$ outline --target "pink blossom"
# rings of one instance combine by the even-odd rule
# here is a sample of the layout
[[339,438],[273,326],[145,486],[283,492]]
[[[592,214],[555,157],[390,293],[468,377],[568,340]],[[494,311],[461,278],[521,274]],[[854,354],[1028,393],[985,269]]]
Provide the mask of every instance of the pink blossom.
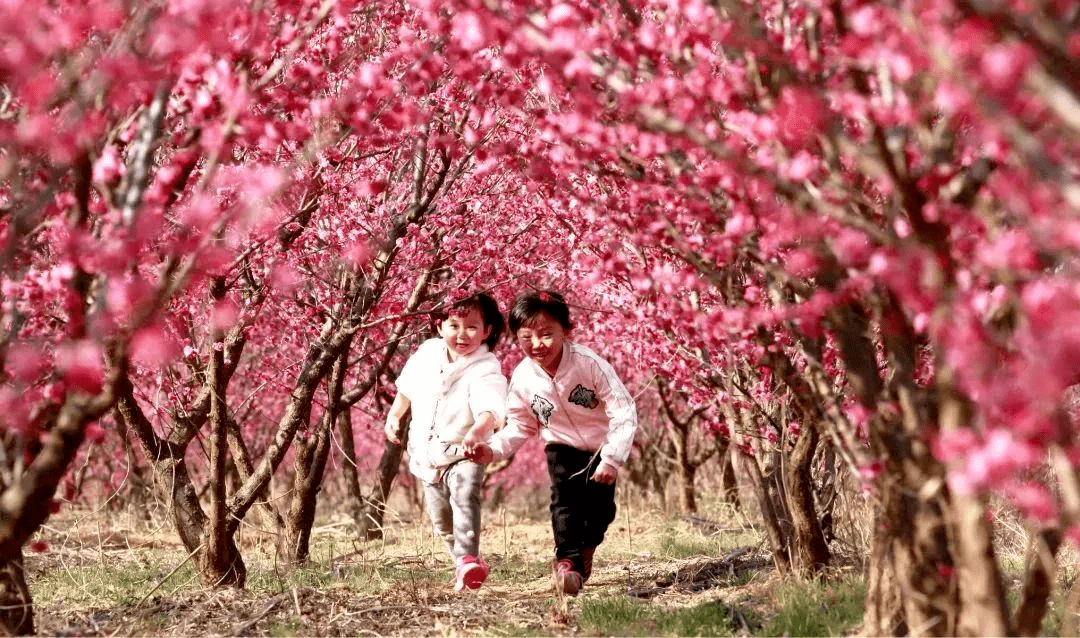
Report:
[[1065,534],[1066,536],[1075,546],[1080,547],[1080,525],[1075,524],[1068,527]]
[[881,475],[884,470],[884,464],[880,459],[876,459],[858,467],[858,474],[863,481],[874,481]]
[[155,325],[137,331],[132,338],[131,345],[132,359],[141,365],[151,368],[155,368],[164,365],[174,357],[176,352],[176,345],[173,340],[169,338],[162,327]]
[[87,425],[85,429],[85,438],[92,443],[99,443],[103,441],[105,436],[105,431],[96,421]]
[[848,19],[851,29],[856,34],[862,36],[872,36],[877,30],[881,23],[881,19],[874,4],[870,3],[864,5],[851,13]]
[[17,342],[9,347],[5,364],[5,369],[11,376],[15,380],[26,383],[35,380],[44,372],[49,363],[47,356],[36,348],[24,343]]
[[370,245],[364,240],[358,240],[345,248],[343,255],[346,262],[355,268],[363,267],[373,256],[373,251]]
[[1046,487],[1036,483],[1026,482],[1012,485],[1007,488],[1007,493],[1015,505],[1023,512],[1037,521],[1044,523],[1049,523],[1057,519],[1058,513],[1057,503]]
[[486,46],[488,42],[488,35],[484,25],[484,21],[477,13],[470,11],[465,11],[457,14],[452,20],[452,34],[455,40],[467,51],[475,51]]
[[1033,54],[1030,48],[1024,44],[1014,42],[993,45],[986,50],[981,59],[981,68],[985,82],[992,89],[1001,92],[1011,92],[1015,91],[1033,60]]
[[214,328],[222,330],[228,330],[235,324],[239,316],[239,308],[234,302],[228,299],[224,299],[217,302],[214,306],[211,312],[211,323]]
[[100,183],[110,184],[119,179],[123,170],[123,163],[118,150],[115,145],[111,144],[104,148],[101,155],[94,164],[92,175],[93,180]]
[[61,344],[56,348],[55,363],[57,369],[68,386],[91,393],[95,393],[101,390],[104,374],[104,364],[99,345],[89,340],[79,340]]
[[780,134],[785,141],[796,146],[804,146],[813,140],[822,124],[826,115],[824,105],[819,96],[808,90],[796,89],[786,85],[782,90],[778,103],[774,111]]
[[286,294],[290,293],[298,286],[302,279],[297,270],[291,264],[278,264],[273,267],[270,278],[271,285],[278,291]]

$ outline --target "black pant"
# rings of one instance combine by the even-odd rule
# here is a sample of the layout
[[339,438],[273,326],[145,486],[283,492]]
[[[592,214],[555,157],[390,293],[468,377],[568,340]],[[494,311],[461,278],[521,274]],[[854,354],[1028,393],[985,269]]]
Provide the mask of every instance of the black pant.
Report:
[[551,517],[555,543],[556,559],[570,559],[579,573],[584,571],[582,556],[583,550],[596,547],[602,542],[606,531],[616,514],[615,493],[615,484],[605,485],[589,480],[601,461],[598,453],[580,450],[570,446],[551,443],[545,449],[551,481]]

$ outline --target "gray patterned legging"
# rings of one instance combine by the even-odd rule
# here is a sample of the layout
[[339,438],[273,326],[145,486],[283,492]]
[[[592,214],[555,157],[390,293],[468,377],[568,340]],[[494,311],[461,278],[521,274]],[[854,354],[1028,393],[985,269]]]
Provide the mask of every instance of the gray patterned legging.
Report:
[[424,483],[424,493],[427,510],[437,535],[442,538],[456,563],[460,558],[467,555],[478,556],[481,521],[481,487],[484,476],[484,466],[465,460],[455,463],[445,470],[439,483]]

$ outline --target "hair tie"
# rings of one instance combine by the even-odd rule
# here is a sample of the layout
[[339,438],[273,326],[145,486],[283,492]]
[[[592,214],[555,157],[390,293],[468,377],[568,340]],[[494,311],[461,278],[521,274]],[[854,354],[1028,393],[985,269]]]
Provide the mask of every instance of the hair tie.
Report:
[[549,303],[553,301],[552,297],[549,293],[545,292],[540,292],[538,295],[539,300],[544,303]]

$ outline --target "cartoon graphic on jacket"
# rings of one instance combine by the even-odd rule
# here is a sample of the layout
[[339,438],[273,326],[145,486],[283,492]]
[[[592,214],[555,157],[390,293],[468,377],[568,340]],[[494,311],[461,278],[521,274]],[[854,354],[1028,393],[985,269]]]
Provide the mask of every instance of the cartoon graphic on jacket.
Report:
[[572,342],[565,342],[562,361],[553,379],[536,362],[526,358],[515,368],[510,382],[506,414],[506,425],[491,438],[490,445],[495,459],[505,459],[528,438],[538,433],[546,443],[561,443],[592,452],[599,450],[602,461],[617,469],[624,464],[629,455],[637,425],[635,405],[632,398],[609,364],[588,347]]

